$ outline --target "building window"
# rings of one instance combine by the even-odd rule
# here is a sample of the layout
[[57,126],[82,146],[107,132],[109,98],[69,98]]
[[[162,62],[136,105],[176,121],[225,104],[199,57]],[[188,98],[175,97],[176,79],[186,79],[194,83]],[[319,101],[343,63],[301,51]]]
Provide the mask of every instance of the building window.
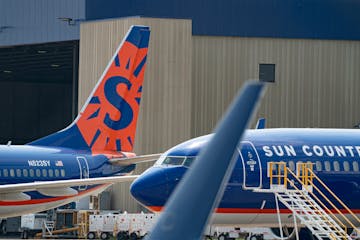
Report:
[[275,82],[275,64],[259,64],[259,80],[263,82]]

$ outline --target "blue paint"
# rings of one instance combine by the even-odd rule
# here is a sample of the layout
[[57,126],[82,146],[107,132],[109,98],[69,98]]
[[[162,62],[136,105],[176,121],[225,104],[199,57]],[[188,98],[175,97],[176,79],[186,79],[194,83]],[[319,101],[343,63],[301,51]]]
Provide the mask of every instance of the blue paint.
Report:
[[114,61],[115,61],[115,65],[116,67],[120,67],[120,60],[118,55],[116,55]]
[[90,144],[90,148],[92,148],[92,147],[100,135],[101,133],[102,132],[98,129],[95,134]]
[[134,74],[137,78],[140,72],[144,66],[146,62],[147,56],[145,56],[140,63],[136,68],[134,72]]
[[[323,180],[328,187],[333,190],[338,197],[351,209],[360,209],[360,202],[356,200],[360,198],[360,172],[353,170],[353,161],[360,165],[360,151],[355,147],[360,145],[360,137],[359,130],[345,129],[258,129],[256,130],[248,130],[242,140],[248,144],[241,147],[241,152],[246,153],[250,141],[254,145],[260,158],[262,171],[262,184],[263,188],[269,188],[270,184],[267,175],[267,163],[270,161],[284,161],[288,163],[292,161],[295,163],[299,161],[305,162],[310,161],[314,163],[318,162],[322,164],[322,170],[317,172],[318,177]],[[131,193],[137,200],[146,206],[163,206],[183,175],[187,171],[188,167],[182,166],[160,165],[155,165],[133,183],[131,187]],[[266,204],[264,209],[275,209],[274,196],[271,194],[259,193],[243,189],[243,167],[242,160],[239,155],[237,161],[223,196],[219,204],[219,208],[238,209],[259,209],[263,201],[266,200]],[[164,155],[169,156],[197,156],[203,147],[205,147],[213,135],[208,135],[189,140],[174,147],[168,150]],[[273,151],[273,156],[266,156],[270,153],[263,148],[267,146],[292,146],[297,156],[292,156],[291,150],[287,153],[283,147],[283,157],[280,150],[278,155]],[[324,149],[337,148],[342,149],[341,146],[344,146],[344,153],[338,151],[341,156],[336,153],[333,157],[329,157],[326,153]],[[256,185],[259,177],[250,176],[247,180],[247,186]],[[325,161],[328,161],[331,167],[331,171],[326,171],[324,167]],[[345,171],[343,163],[347,161],[350,165],[350,171]],[[314,154],[320,148],[324,150],[323,156]],[[338,171],[334,169],[334,162],[338,162],[340,167]],[[281,209],[285,209],[285,207],[281,205]],[[307,155],[312,152],[312,156]]]
[[75,124],[74,124],[69,127],[56,133],[54,133],[48,136],[39,139],[29,143],[26,145],[47,146],[62,147],[66,148],[82,150],[89,150],[89,147],[83,137],[77,125]]
[[87,118],[87,120],[94,118],[96,118],[98,115],[100,111],[100,108],[98,108],[94,113]]
[[114,18],[134,16],[164,18],[191,19],[193,35],[231,36],[254,37],[297,38],[322,39],[355,40],[360,40],[360,29],[358,25],[360,21],[360,2],[356,0],[243,0],[229,0],[225,2],[221,0],[203,0],[193,1],[189,0],[175,1],[156,0],[149,2],[145,0],[131,1],[123,1],[109,0],[105,2],[100,0],[88,0],[86,3],[86,20],[93,20],[107,18]]
[[100,104],[100,100],[99,97],[95,96],[93,97],[92,97],[89,103],[92,104]]
[[116,145],[117,151],[121,151],[121,140],[120,139],[116,139]]
[[133,146],[133,144],[132,140],[130,136],[127,137],[127,138],[131,146]]
[[138,48],[147,48],[148,46],[150,33],[149,31],[149,27],[145,27],[135,26],[131,32],[126,39],[126,41],[131,43],[137,47]]
[[122,77],[116,76],[117,77],[112,77],[107,80],[104,87],[105,95],[106,99],[121,113],[120,119],[116,121],[112,120],[109,113],[106,113],[104,120],[104,124],[110,128],[114,130],[118,130],[126,128],[133,120],[133,111],[130,104],[125,101],[122,96],[118,95],[115,87],[119,84],[125,84],[129,91],[132,85],[129,80]]

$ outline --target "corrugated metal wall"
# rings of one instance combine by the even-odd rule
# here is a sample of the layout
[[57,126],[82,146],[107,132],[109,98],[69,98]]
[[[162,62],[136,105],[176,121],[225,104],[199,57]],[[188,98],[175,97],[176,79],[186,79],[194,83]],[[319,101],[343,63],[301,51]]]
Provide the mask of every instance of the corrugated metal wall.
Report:
[[[131,25],[137,24],[151,26],[151,32],[147,66],[144,80],[143,91],[135,143],[135,153],[140,154],[145,154],[161,152],[182,141],[190,138],[191,108],[191,20],[168,20],[140,18],[129,18],[117,20],[85,23],[81,25],[80,36],[79,94],[79,106],[81,107],[106,66],[112,55]],[[113,187],[112,202],[112,208],[135,212],[140,207],[134,202],[129,194],[129,184],[118,184]],[[144,164],[137,167],[136,173],[140,173],[151,164]]]
[[[80,50],[79,107],[83,103],[103,70],[117,45],[131,24],[139,24],[150,25],[152,29],[147,67],[135,146],[138,154],[160,152],[186,139],[211,132],[216,123],[244,81],[248,79],[257,79],[259,75],[259,63],[276,63],[276,83],[270,84],[258,114],[267,118],[269,127],[342,127],[349,128],[360,122],[360,97],[358,93],[360,86],[360,41],[339,41],[290,39],[191,36],[191,22],[187,20],[129,18],[129,19],[95,22],[83,24],[81,28]],[[129,183],[113,186],[112,205],[114,209],[125,209],[131,212],[139,209],[128,193]],[[139,166],[136,173],[139,173],[150,164]]]
[[[80,22],[85,20],[85,0],[63,0],[59,1],[39,0],[0,0],[0,46],[4,46],[28,44],[59,41],[75,40],[79,39],[79,30]],[[71,18],[74,20],[69,24],[57,18]]]
[[292,39],[243,38],[221,37],[205,37],[193,36],[193,64],[192,73],[193,79],[192,122],[193,126],[192,133],[194,137],[211,131],[244,80],[259,78],[259,63],[271,63],[276,64],[276,83],[270,83],[258,115],[268,118],[268,127],[321,127],[350,128],[360,122],[360,71],[360,41],[336,41]]

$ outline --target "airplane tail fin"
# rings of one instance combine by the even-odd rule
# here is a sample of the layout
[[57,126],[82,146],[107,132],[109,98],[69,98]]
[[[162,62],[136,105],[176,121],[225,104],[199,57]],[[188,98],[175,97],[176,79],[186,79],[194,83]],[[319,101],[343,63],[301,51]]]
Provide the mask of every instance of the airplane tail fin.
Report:
[[145,69],[150,32],[149,27],[143,26],[132,26],[112,58],[87,101],[72,124],[68,127],[58,132],[32,142],[28,145],[57,146],[88,150],[93,152],[102,151],[116,151],[131,152],[133,148],[135,134]]

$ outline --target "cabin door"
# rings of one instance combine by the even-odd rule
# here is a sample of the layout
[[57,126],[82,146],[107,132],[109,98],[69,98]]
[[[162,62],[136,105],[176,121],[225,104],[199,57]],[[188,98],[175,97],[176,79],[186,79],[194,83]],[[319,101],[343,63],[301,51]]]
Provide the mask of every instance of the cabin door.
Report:
[[[79,166],[80,175],[80,179],[85,179],[89,178],[89,167],[86,158],[82,156],[78,156],[77,159]],[[87,185],[82,185],[84,186],[79,186],[78,190],[85,190],[87,187]]]
[[243,141],[242,143],[241,141],[241,149],[237,149],[241,158],[243,167],[243,183],[244,189],[250,189],[261,188],[262,184],[262,172],[260,159],[257,151],[255,147],[251,142],[247,141]]

